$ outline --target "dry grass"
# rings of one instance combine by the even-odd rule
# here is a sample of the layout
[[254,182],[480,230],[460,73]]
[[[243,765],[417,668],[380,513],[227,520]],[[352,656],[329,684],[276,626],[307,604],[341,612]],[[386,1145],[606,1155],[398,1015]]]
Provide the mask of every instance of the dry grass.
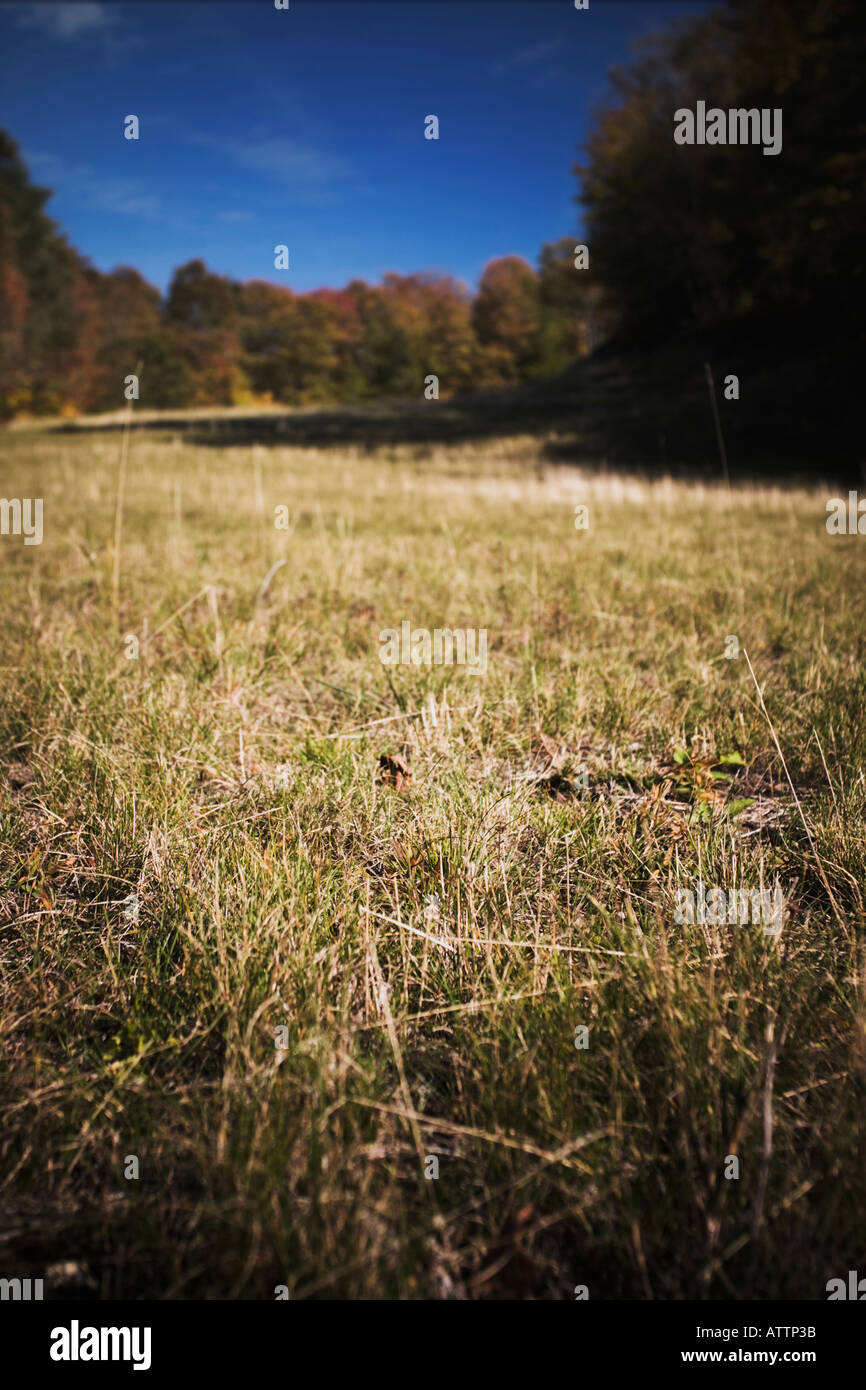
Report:
[[[294,1297],[570,1298],[579,1283],[595,1298],[824,1297],[825,1282],[862,1262],[864,1046],[863,540],[826,535],[821,492],[702,487],[546,468],[532,438],[432,449],[195,448],[172,437],[131,438],[119,553],[114,547],[119,438],[26,429],[3,441],[2,495],[44,498],[44,544],[0,539],[4,597],[0,907],[3,1096],[0,1261],[9,1275],[77,1260],[102,1297],[269,1297],[283,1283]],[[674,891],[701,879],[723,887],[782,884],[788,913],[779,939],[758,925],[676,924]],[[407,619],[415,626],[487,629],[488,672],[381,666],[378,633]],[[727,635],[736,633],[763,690],[765,714],[745,660],[724,658]],[[744,760],[730,783],[713,774],[732,752]],[[380,758],[403,759],[408,777],[383,776]],[[574,530],[573,506],[590,505],[590,530]],[[124,1180],[124,1158],[139,1156],[141,1179]],[[274,529],[275,506],[289,507],[289,532]],[[740,1158],[740,1180],[724,1178],[728,1154]],[[439,1181],[424,1179],[428,1155],[439,1158]],[[576,1026],[589,1027],[589,1048],[575,1049]]]

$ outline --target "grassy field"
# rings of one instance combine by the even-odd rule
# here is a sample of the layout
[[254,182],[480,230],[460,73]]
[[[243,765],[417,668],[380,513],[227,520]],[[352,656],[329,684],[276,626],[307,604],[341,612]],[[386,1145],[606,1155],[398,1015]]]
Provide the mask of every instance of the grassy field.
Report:
[[[212,447],[170,434],[131,435],[119,510],[121,436],[26,429],[3,436],[1,495],[44,498],[44,543],[0,537],[3,592],[2,703],[0,1273],[23,1276],[72,1262],[47,1288],[101,1297],[226,1298],[401,1298],[608,1298],[824,1298],[827,1280],[864,1266],[866,1017],[864,939],[864,540],[825,532],[826,491],[707,486],[550,466],[539,437],[432,446]],[[379,632],[412,627],[487,630],[487,670],[381,664]],[[699,885],[782,889],[786,915],[778,936],[758,922],[678,922],[676,892]],[[575,529],[576,505],[588,506],[588,530]]]

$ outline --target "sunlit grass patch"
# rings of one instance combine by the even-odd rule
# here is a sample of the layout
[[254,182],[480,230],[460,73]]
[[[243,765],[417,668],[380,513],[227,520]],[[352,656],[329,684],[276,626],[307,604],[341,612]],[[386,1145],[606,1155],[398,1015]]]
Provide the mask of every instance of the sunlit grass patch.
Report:
[[[417,450],[215,448],[134,435],[116,550],[117,438],[21,431],[4,439],[3,491],[45,499],[42,546],[1,538],[4,609],[0,874],[3,1094],[4,1269],[82,1259],[103,1296],[269,1296],[284,1283],[295,1297],[569,1297],[580,1283],[595,1297],[823,1297],[827,1278],[856,1265],[864,1066],[862,592],[866,568],[857,537],[828,537],[820,491],[717,487],[548,467],[532,438]],[[487,673],[380,662],[380,632],[401,624],[487,630]],[[787,914],[778,938],[756,923],[676,922],[676,890],[701,883],[730,888],[782,887]],[[129,1154],[140,1158],[140,1179],[123,1178]],[[588,529],[574,529],[574,506],[588,506]]]

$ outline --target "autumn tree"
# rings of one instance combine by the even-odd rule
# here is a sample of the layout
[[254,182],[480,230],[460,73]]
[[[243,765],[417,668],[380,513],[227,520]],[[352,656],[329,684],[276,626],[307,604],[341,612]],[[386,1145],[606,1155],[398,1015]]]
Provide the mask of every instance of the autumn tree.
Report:
[[[82,312],[87,297],[86,262],[75,252],[52,219],[43,210],[51,191],[32,185],[14,139],[0,131],[0,345],[0,385],[3,393],[5,414],[24,409],[35,413],[57,411],[69,398],[69,374],[76,362],[76,349],[82,350]],[[79,350],[78,367],[84,365]]]
[[540,319],[536,342],[536,356],[531,366],[531,376],[541,378],[560,372],[577,359],[588,355],[611,333],[613,321],[586,247],[572,235],[544,245],[539,254],[538,285]]
[[[854,321],[862,305],[864,281],[863,225],[866,208],[866,126],[859,87],[866,51],[866,30],[859,0],[729,0],[728,5],[644,40],[636,62],[611,74],[616,101],[599,115],[577,170],[595,267],[633,335],[650,338],[681,328],[702,328],[756,314],[848,312]],[[676,144],[672,136],[674,111],[694,107],[699,99],[710,107],[782,110],[783,152],[768,156],[757,146]]]
[[92,272],[87,332],[91,345],[92,370],[83,408],[93,411],[118,410],[124,403],[124,381],[141,363],[142,395],[149,405],[178,404],[171,397],[171,382],[162,377],[160,367],[164,351],[161,296],[134,268],[119,267],[107,274]]
[[482,385],[513,385],[530,375],[538,354],[538,337],[540,326],[540,307],[538,278],[530,265],[520,257],[510,256],[492,261],[484,268],[472,310],[472,324],[481,348],[479,373]]
[[472,389],[475,383],[478,348],[473,329],[471,296],[463,284],[450,277],[435,277],[425,287],[426,320],[423,345],[425,364],[425,377],[430,371],[439,377],[441,395],[445,397]]
[[203,261],[195,259],[176,270],[170,284],[166,306],[166,322],[192,385],[192,397],[187,404],[231,404],[249,388],[242,364],[242,347],[238,330],[241,307],[240,287],[231,280],[208,271]]

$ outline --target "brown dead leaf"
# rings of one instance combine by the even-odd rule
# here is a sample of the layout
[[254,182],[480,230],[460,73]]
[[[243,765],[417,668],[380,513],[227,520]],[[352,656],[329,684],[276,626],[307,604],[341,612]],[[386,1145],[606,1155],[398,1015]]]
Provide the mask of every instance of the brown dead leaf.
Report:
[[384,754],[379,757],[378,763],[379,767],[379,779],[386,785],[392,786],[398,791],[411,786],[411,775],[406,761],[402,757]]
[[540,731],[531,750],[537,761],[546,762],[558,769],[562,762],[566,751],[563,744]]

